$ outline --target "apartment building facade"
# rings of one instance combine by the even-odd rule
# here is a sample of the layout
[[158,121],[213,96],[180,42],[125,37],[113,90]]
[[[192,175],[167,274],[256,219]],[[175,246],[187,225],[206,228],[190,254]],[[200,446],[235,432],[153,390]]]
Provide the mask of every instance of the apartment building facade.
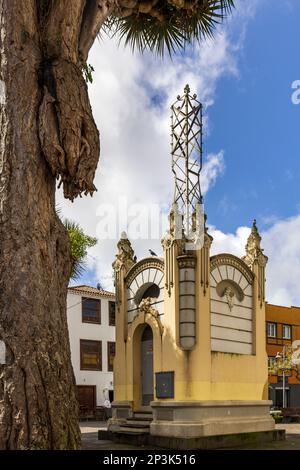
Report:
[[79,403],[81,408],[90,410],[103,405],[106,399],[113,400],[113,363],[115,352],[115,298],[113,293],[102,289],[84,285],[70,287],[68,290],[67,303],[67,316],[69,332],[71,352],[71,356],[78,392]]
[[[293,342],[300,339],[300,307],[288,307],[269,304],[266,304],[266,346],[270,368],[272,367],[277,355],[284,353],[284,348],[288,348]],[[285,382],[283,391],[283,374],[281,370],[275,375],[269,375],[269,397],[273,402],[274,406],[278,407],[282,407],[283,403],[283,393],[285,393],[285,407],[300,407],[300,374],[294,369],[285,372]]]

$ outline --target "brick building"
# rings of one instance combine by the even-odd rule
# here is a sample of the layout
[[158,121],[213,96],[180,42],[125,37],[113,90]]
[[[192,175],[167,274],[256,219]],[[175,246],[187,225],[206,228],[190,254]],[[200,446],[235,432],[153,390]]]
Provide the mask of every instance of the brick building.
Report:
[[[270,367],[275,359],[277,352],[282,353],[284,346],[290,346],[294,340],[300,340],[300,307],[286,307],[266,303],[266,345],[269,363]],[[286,372],[285,387],[285,402],[287,407],[300,407],[300,374],[295,371]],[[281,372],[277,375],[269,375],[269,397],[273,402],[275,406],[282,407],[283,399],[283,377]]]

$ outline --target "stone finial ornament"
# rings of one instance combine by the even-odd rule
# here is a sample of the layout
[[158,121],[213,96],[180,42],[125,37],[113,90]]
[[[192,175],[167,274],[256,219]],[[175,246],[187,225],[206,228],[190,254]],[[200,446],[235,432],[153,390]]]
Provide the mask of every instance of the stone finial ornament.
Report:
[[118,251],[116,258],[112,266],[115,271],[119,271],[124,266],[126,273],[136,262],[136,257],[134,251],[128,238],[126,232],[122,232],[121,237],[117,245]]
[[166,250],[171,247],[175,240],[179,248],[180,252],[184,250],[184,244],[186,243],[186,239],[183,228],[183,216],[179,212],[177,203],[173,203],[168,219],[169,219],[169,229],[162,239],[161,243],[165,251]]
[[248,238],[247,243],[245,248],[246,250],[246,255],[242,258],[245,263],[251,268],[256,260],[258,262],[259,266],[264,267],[266,266],[268,258],[263,254],[263,250],[260,245],[261,241],[261,237],[259,234],[256,223],[256,219],[254,219],[252,226],[251,232]]
[[169,215],[169,220],[170,228],[169,232],[172,238],[175,239],[180,239],[184,238],[183,227],[183,217],[181,213],[179,212],[177,203],[172,203],[172,208]]

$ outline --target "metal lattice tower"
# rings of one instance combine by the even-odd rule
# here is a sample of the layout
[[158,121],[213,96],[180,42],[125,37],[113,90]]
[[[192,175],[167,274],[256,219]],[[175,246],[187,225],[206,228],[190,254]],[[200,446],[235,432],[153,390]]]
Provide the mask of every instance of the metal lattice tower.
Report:
[[194,229],[193,214],[197,213],[197,209],[202,203],[202,198],[200,186],[200,174],[202,166],[202,104],[197,99],[197,94],[191,95],[189,85],[186,85],[183,96],[178,96],[176,102],[171,106],[172,114],[171,119],[172,141],[171,145],[172,163],[172,170],[174,174],[175,185],[174,192],[174,202],[177,206],[179,213],[183,215],[183,226],[185,234],[188,238]]

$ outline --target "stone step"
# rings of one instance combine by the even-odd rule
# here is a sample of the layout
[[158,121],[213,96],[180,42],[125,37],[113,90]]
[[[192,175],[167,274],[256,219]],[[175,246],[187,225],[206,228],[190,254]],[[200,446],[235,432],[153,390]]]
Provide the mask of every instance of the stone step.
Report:
[[152,417],[130,417],[132,418],[127,418],[126,422],[129,424],[133,424],[137,423],[142,424],[150,424],[152,420]]
[[126,428],[131,429],[129,428],[144,429],[149,429],[149,424],[141,423],[130,423],[126,422],[126,423],[121,425],[122,428]]
[[142,427],[149,428],[150,426],[151,421],[135,421],[127,420],[125,424],[127,428],[129,426],[135,427],[139,427],[144,428]]
[[120,430],[112,432],[111,434],[111,438],[114,442],[119,443],[137,446],[139,447],[142,446],[147,445],[149,439],[150,433],[144,430],[136,429],[131,429],[125,428]]
[[[152,412],[135,412],[133,418],[139,418],[147,419],[152,420],[153,418]],[[132,419],[132,418],[128,418],[131,419]]]

